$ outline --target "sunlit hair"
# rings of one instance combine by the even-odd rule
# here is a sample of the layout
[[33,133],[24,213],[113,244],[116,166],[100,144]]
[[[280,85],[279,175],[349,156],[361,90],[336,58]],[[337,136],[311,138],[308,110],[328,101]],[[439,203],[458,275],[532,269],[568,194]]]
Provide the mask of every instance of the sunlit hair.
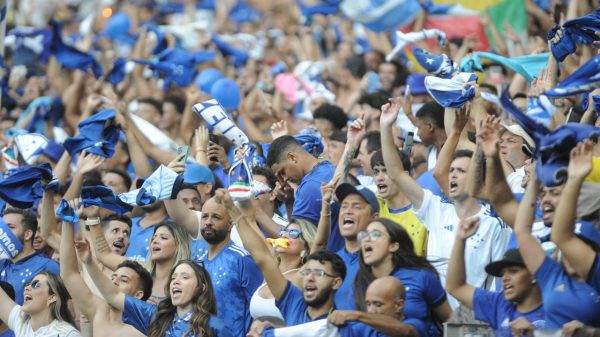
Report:
[[304,242],[304,247],[305,253],[302,259],[301,263],[303,264],[307,261],[304,260],[311,254],[310,248],[315,240],[316,234],[316,226],[311,222],[307,220],[296,218],[291,221],[289,225],[284,228],[286,228],[293,224],[297,225],[301,232],[302,232],[300,237]]
[[[214,337],[209,325],[210,315],[217,315],[217,303],[210,276],[204,267],[199,265],[187,259],[176,264],[173,268],[170,275],[169,280],[171,280],[173,274],[178,266],[184,264],[188,265],[194,270],[194,274],[197,281],[197,286],[194,294],[192,298],[192,314],[189,323],[189,330],[185,332],[182,336],[193,336]],[[177,307],[172,304],[170,289],[171,281],[165,287],[166,298],[159,303],[157,309],[155,318],[150,325],[148,337],[161,337],[165,335],[176,314]]]
[[[190,240],[188,234],[184,228],[171,220],[164,220],[154,227],[153,237],[157,230],[162,227],[166,227],[173,236],[175,240],[176,249],[175,250],[175,256],[174,265],[177,265],[180,261],[190,259],[191,254],[190,245],[189,247]],[[152,276],[156,275],[155,274],[156,268],[156,264],[151,257],[149,260],[149,269]],[[150,245],[153,244],[151,240]]]
[[[389,219],[383,218],[378,218],[369,222],[369,224],[375,223],[379,223],[386,229],[386,233],[389,237],[389,243],[399,243],[399,249],[394,252],[390,252],[393,265],[393,269],[390,274],[400,268],[409,268],[426,269],[438,275],[436,270],[428,260],[424,257],[417,255],[414,250],[414,244],[407,231],[399,224]],[[366,311],[365,298],[367,287],[376,278],[373,274],[372,267],[365,263],[363,254],[361,248],[359,259],[359,268],[354,281],[354,297],[356,308],[362,311]]]
[[[51,318],[56,320],[65,322],[70,324],[74,327],[76,327],[75,323],[68,308],[67,304],[70,297],[68,292],[63,283],[62,279],[58,276],[49,272],[44,271],[37,274],[46,276],[47,280],[46,283],[49,289],[49,295],[55,295],[56,300],[48,305],[48,308]],[[30,319],[29,315],[25,314],[25,319]]]

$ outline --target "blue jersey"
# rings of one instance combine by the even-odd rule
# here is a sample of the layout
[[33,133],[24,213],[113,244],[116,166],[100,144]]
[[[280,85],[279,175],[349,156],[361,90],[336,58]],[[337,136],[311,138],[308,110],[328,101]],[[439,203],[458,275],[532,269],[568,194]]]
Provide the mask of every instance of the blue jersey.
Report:
[[4,331],[6,332],[0,333],[0,337],[15,337],[15,335],[13,331],[9,329],[8,330]]
[[235,336],[241,337],[245,337],[250,327],[252,320],[249,310],[250,299],[255,291],[263,282],[263,277],[261,272],[258,267],[247,252],[230,241],[212,260],[208,259],[206,254],[203,259],[205,268],[210,274],[217,300],[218,313],[218,317],[228,326]]
[[423,322],[427,325],[427,336],[437,336],[442,334],[432,320],[431,315],[432,310],[443,303],[446,299],[446,293],[439,278],[435,272],[421,268],[400,268],[393,272],[393,276],[400,280],[404,284],[406,293],[405,297],[404,314],[406,318],[419,320]]
[[336,308],[340,310],[355,310],[356,308],[354,300],[354,295],[353,286],[356,274],[359,268],[359,251],[352,253],[348,252],[344,247],[336,253],[344,262],[346,266],[346,275],[340,288],[336,292],[334,299]]
[[583,282],[579,282],[568,275],[561,266],[550,258],[546,257],[544,261],[535,274],[535,278],[540,286],[544,305],[546,324],[546,328],[551,329],[560,329],[564,324],[576,319],[587,326],[600,326],[600,294],[590,284]]
[[143,217],[137,217],[132,219],[131,233],[130,237],[129,246],[125,254],[128,259],[140,262],[146,262],[149,257],[149,248],[152,238],[154,232],[154,228],[156,224],[151,225],[146,228],[141,228],[140,223]]
[[311,221],[316,224],[318,223],[320,217],[321,205],[321,184],[323,183],[327,184],[332,179],[335,168],[330,162],[325,160],[317,164],[301,181],[296,192],[293,207],[292,218],[301,218]]
[[[350,322],[340,329],[341,335],[343,337],[387,337],[385,335],[366,324],[361,322]],[[426,326],[422,321],[415,319],[405,319],[403,323],[413,326],[417,330],[419,337],[423,337],[427,336],[427,332]]]
[[[122,314],[122,321],[132,326],[145,335],[148,335],[150,325],[155,317],[157,309],[157,305],[148,303],[126,294],[124,310]],[[164,336],[177,337],[183,336],[188,330],[192,312],[191,311],[182,317],[179,317],[176,313]],[[231,337],[233,336],[223,322],[212,314],[209,319],[209,325],[215,337]],[[187,335],[186,336],[195,337],[198,335]]]
[[345,248],[345,242],[339,230],[338,222],[340,207],[339,203],[333,203],[330,208],[331,208],[331,231],[330,236],[328,241],[327,250],[331,252],[336,252],[341,249]]
[[15,302],[20,305],[23,305],[24,288],[36,275],[43,271],[47,271],[59,276],[60,274],[59,264],[55,261],[49,258],[39,251],[15,263],[8,259],[0,260],[0,280],[9,283],[14,288],[15,298]]
[[207,254],[208,250],[208,243],[202,238],[200,239],[192,239],[190,242],[191,256],[192,260],[199,260],[203,258]]
[[292,326],[327,318],[327,314],[311,319],[307,312],[308,306],[304,300],[302,290],[289,281],[284,292],[279,300],[276,300],[276,306],[280,311],[286,323],[286,326]]
[[600,292],[600,254],[596,253],[596,255],[594,263],[590,269],[588,273],[588,278],[589,282],[588,282],[591,286],[595,288],[596,291]]
[[507,300],[502,292],[494,292],[479,288],[476,288],[474,293],[473,304],[475,319],[488,323],[495,331],[496,337],[513,337],[511,328],[509,324],[520,317],[524,317],[537,329],[545,329],[545,315],[542,303],[536,308],[528,312],[518,312],[515,304]]

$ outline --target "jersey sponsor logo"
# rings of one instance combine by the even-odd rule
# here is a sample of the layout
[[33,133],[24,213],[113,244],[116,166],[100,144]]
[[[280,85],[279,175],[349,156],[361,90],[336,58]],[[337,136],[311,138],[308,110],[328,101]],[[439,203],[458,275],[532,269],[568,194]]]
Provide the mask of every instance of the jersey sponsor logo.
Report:
[[23,248],[22,244],[19,240],[12,232],[5,223],[1,222],[0,225],[0,259],[11,259],[15,257],[20,253]]
[[447,225],[449,226],[444,226],[443,228],[451,232],[455,231],[454,230],[454,225]]
[[558,285],[558,286],[554,288],[554,291],[559,292],[564,292],[565,288],[564,284],[562,284]]

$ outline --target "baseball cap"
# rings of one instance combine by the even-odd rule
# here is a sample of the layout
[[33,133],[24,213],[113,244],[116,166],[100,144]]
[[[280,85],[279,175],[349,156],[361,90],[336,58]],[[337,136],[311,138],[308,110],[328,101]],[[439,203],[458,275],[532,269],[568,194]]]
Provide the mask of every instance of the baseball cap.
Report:
[[194,163],[188,163],[184,175],[184,183],[190,184],[194,185],[202,183],[211,183],[213,186],[215,183],[212,171],[206,166]]
[[485,267],[485,271],[489,274],[493,276],[500,277],[502,276],[502,269],[512,266],[516,266],[525,267],[522,257],[518,249],[511,249],[506,252],[501,260],[492,262]]
[[355,186],[349,183],[343,183],[338,186],[335,191],[336,196],[340,203],[349,195],[354,194],[361,196],[365,202],[369,204],[373,212],[379,212],[379,203],[374,193],[368,188],[362,185]]
[[515,135],[523,138],[524,142],[523,149],[524,153],[528,155],[528,156],[532,156],[535,147],[535,143],[531,137],[520,125],[516,124],[510,125],[502,124],[505,130]]

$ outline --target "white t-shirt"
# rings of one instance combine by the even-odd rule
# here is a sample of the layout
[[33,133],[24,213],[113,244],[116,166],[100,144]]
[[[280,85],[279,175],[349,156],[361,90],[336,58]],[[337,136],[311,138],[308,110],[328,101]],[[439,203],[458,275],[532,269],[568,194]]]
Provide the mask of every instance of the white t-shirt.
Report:
[[8,321],[7,323],[9,328],[14,331],[16,337],[80,337],[82,336],[78,330],[68,323],[56,320],[47,325],[40,328],[35,331],[32,330],[30,319],[25,319],[25,315],[22,310],[21,306],[17,305],[10,312]]
[[507,182],[510,188],[513,193],[524,193],[525,191],[523,187],[521,187],[521,184],[523,179],[525,175],[525,169],[526,168],[522,167],[517,169],[509,175],[507,177]]
[[[488,275],[483,268],[491,262],[502,259],[509,241],[511,230],[505,223],[498,218],[489,216],[488,210],[482,206],[478,215],[480,219],[480,224],[477,232],[467,240],[465,250],[466,279],[468,284],[480,288],[493,290],[494,278]],[[421,207],[413,210],[429,231],[427,254],[429,259],[437,270],[444,285],[446,280],[449,259],[454,242],[457,228],[460,221],[453,204],[442,202],[441,198],[424,188],[424,197]],[[458,307],[458,302],[453,298],[449,297],[449,302],[453,308]]]
[[437,162],[437,157],[438,153],[437,152],[437,148],[433,145],[429,148],[428,152],[428,156],[427,160],[428,164],[428,170],[430,170],[434,169]]

